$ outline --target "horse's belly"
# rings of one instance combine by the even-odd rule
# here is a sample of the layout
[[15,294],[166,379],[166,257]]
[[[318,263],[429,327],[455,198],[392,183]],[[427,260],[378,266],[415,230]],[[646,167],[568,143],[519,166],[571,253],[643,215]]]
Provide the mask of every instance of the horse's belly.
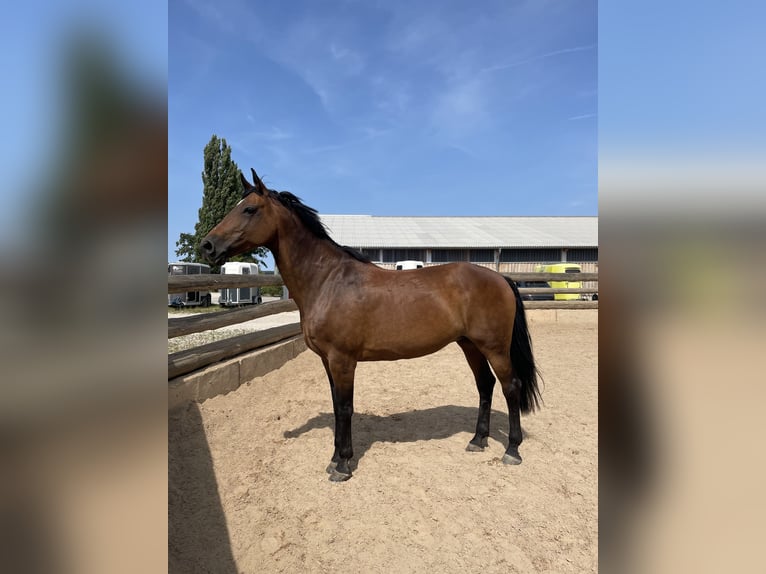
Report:
[[384,348],[364,349],[358,361],[389,361],[419,357],[431,354],[440,350],[452,341],[447,341],[438,345],[434,345],[414,347],[392,347],[388,349]]
[[397,333],[391,333],[385,330],[369,333],[359,351],[359,360],[364,361],[389,360],[397,360],[423,356],[436,352],[457,339],[462,335],[456,329],[450,328],[419,331],[415,329],[403,329]]

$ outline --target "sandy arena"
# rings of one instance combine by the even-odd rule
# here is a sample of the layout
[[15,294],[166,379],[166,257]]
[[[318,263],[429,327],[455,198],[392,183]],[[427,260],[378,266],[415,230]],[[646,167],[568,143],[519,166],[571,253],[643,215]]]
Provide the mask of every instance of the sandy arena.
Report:
[[542,411],[521,418],[525,439],[519,450],[525,462],[519,466],[501,465],[508,429],[506,405],[498,383],[495,389],[489,446],[482,454],[464,451],[476,424],[478,397],[472,375],[459,347],[454,344],[429,357],[397,362],[362,363],[357,367],[353,435],[356,464],[351,481],[331,484],[324,471],[333,451],[333,418],[329,387],[320,359],[308,350],[279,369],[231,393],[171,413],[169,421],[169,571],[173,573],[290,573],[529,572],[580,573],[597,571],[597,377],[598,371],[597,310],[558,312],[558,322],[535,318],[550,311],[529,314],[535,356],[544,378]]

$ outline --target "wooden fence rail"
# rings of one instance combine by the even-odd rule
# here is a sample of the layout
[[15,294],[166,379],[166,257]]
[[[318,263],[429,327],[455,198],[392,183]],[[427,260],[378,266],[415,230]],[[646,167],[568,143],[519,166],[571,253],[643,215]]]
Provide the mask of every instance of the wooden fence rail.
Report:
[[508,277],[516,281],[569,281],[571,282],[598,281],[598,273],[548,273],[526,272],[524,273],[514,273],[502,274],[503,276]]
[[269,275],[265,274],[247,275],[209,274],[202,274],[198,275],[168,276],[168,294],[204,290],[216,290],[222,288],[281,286],[285,283],[280,275]]
[[524,307],[526,310],[535,309],[598,309],[598,301],[576,300],[556,300],[550,301],[533,300],[529,301],[524,301]]
[[293,300],[281,300],[283,301],[268,302],[260,305],[209,313],[203,313],[185,317],[168,319],[168,339],[180,336],[214,329],[255,319],[279,313],[297,310],[297,306]]
[[301,327],[299,323],[288,324],[213,342],[168,355],[168,378],[171,379],[178,376],[189,373],[216,362],[233,357],[251,350],[263,347],[292,337],[301,333]]
[[551,288],[539,287],[529,288],[523,287],[518,289],[521,294],[590,294],[599,292],[597,288]]
[[[200,274],[201,275],[168,276],[168,293],[177,293],[201,290],[214,290],[222,288],[249,287],[280,286],[284,284],[280,275],[259,274],[246,276],[242,275]],[[575,274],[549,273],[515,273],[503,275],[517,281],[598,281],[598,273],[579,273]]]

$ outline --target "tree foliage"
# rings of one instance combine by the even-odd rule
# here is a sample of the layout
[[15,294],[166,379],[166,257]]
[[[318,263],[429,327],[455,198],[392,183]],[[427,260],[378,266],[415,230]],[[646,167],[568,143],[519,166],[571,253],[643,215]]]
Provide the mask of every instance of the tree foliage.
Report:
[[[181,261],[194,262],[206,262],[200,250],[200,244],[202,240],[240,200],[244,191],[240,178],[240,170],[237,165],[231,158],[231,148],[224,139],[213,135],[204,149],[204,167],[202,172],[203,192],[202,205],[198,212],[198,219],[193,233],[181,233],[176,243],[176,254]],[[264,256],[266,248],[259,248],[252,253],[231,258],[232,261],[239,261],[261,263],[259,258]],[[219,268],[215,267],[212,271],[217,272]]]

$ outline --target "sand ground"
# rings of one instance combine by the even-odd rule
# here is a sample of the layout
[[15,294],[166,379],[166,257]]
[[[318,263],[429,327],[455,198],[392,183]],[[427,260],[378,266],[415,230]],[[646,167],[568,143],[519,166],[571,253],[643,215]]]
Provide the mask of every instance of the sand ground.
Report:
[[597,401],[598,343],[597,312],[568,311],[586,320],[530,321],[535,355],[545,380],[542,411],[523,417],[522,466],[501,465],[507,434],[507,410],[499,385],[495,389],[489,446],[482,454],[464,451],[476,423],[478,396],[468,367],[459,348],[454,344],[431,356],[405,361],[360,364],[357,370],[353,430],[357,466],[350,482],[329,483],[325,469],[333,450],[333,416],[328,384],[319,358],[308,350],[277,370],[231,393],[171,413],[169,423],[169,568],[174,573],[347,572],[351,573],[458,572],[595,572],[597,568]]

